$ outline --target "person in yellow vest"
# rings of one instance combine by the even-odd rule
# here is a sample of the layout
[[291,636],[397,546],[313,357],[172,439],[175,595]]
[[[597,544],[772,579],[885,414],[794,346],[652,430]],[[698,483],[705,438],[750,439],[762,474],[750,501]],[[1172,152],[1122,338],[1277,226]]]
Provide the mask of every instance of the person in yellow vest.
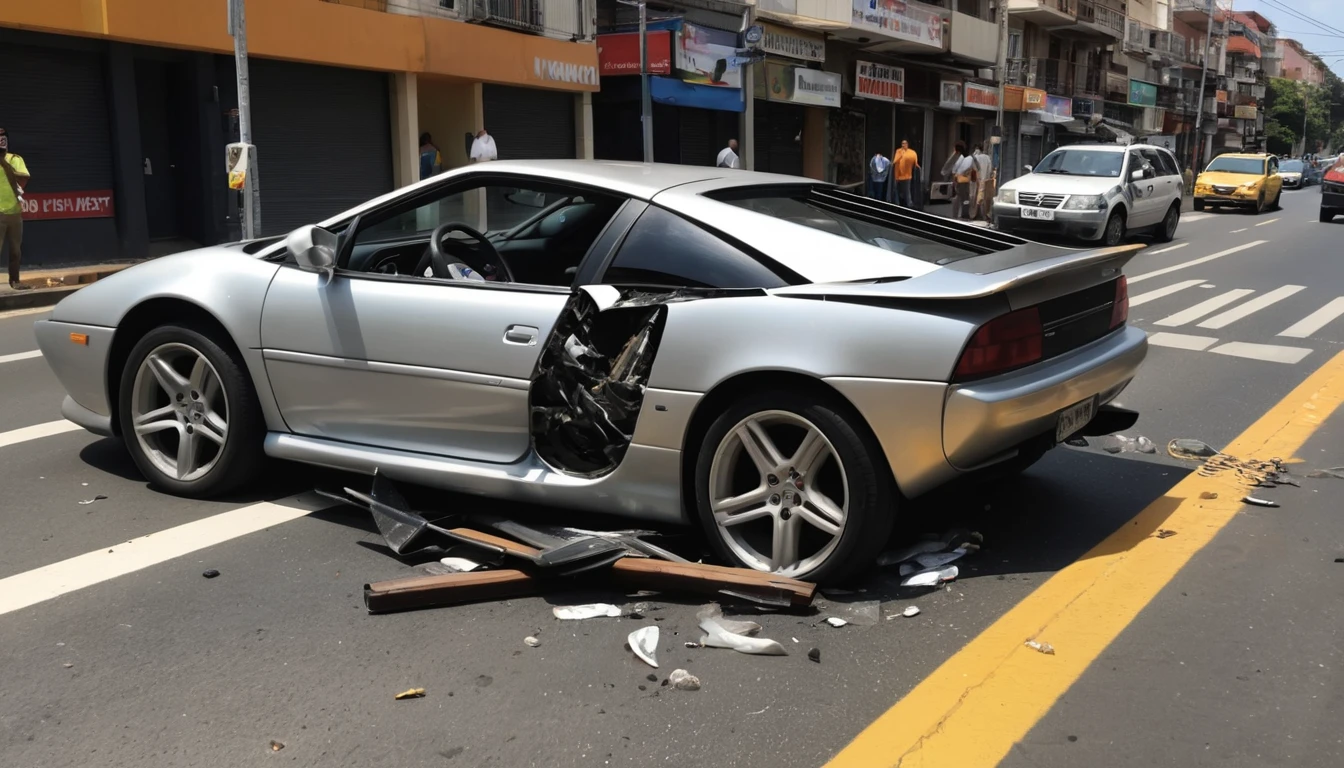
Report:
[[19,270],[22,252],[21,248],[23,231],[22,210],[22,194],[31,177],[27,167],[22,157],[9,151],[9,138],[5,129],[0,128],[0,221],[0,249],[9,248],[8,275],[10,287],[16,290],[26,287],[19,282]]

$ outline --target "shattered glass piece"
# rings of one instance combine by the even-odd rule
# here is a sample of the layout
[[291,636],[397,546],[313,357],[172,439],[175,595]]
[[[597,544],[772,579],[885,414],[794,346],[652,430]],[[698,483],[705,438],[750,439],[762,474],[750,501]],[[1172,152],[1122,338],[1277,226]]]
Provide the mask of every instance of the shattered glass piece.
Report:
[[874,626],[880,621],[880,601],[876,600],[849,602],[841,602],[824,600],[816,602],[818,609],[823,613],[857,626]]
[[667,682],[674,688],[678,690],[689,691],[699,690],[701,686],[699,678],[691,674],[686,669],[675,669],[669,676]]
[[1050,655],[1055,655],[1055,649],[1048,643],[1035,640],[1029,640],[1024,643],[1026,647],[1031,648],[1043,654]]
[[1147,454],[1154,454],[1158,451],[1153,441],[1146,437],[1140,436],[1136,441],[1136,446],[1139,452]]
[[571,606],[557,606],[552,609],[553,614],[557,619],[566,620],[579,620],[600,617],[619,617],[622,612],[618,606],[602,603],[596,603]]
[[1176,531],[1168,529],[1157,529],[1155,536],[1156,538],[1161,539],[1169,538],[1178,534]]
[[[702,608],[696,613],[700,629],[706,634],[699,640],[703,646],[732,649],[742,653],[758,655],[787,655],[787,651],[776,641],[764,638],[750,637],[732,632],[725,628],[721,607],[716,603],[710,603]],[[745,624],[750,622],[728,622],[732,624]]]
[[1173,458],[1188,460],[1197,460],[1209,458],[1220,453],[1205,442],[1193,439],[1172,439],[1168,445],[1168,452]]
[[657,668],[656,654],[658,646],[660,632],[657,626],[647,626],[630,633],[627,639],[629,646],[634,654],[652,667]]
[[910,575],[901,581],[900,586],[905,587],[928,586],[936,586],[941,582],[953,580],[959,575],[958,566],[952,565],[943,569],[926,571]]
[[821,659],[821,654],[819,648],[814,647],[809,650],[807,655],[809,660],[819,664]]

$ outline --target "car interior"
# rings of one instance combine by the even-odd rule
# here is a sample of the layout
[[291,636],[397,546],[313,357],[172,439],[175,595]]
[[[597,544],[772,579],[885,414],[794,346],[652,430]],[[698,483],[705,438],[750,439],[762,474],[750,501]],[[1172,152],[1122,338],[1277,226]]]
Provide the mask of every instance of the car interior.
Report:
[[525,189],[514,186],[492,185],[463,190],[459,188],[410,210],[388,216],[366,226],[359,225],[345,270],[428,279],[506,282],[566,287],[572,284],[579,264],[624,200],[618,196],[587,191],[535,185]]

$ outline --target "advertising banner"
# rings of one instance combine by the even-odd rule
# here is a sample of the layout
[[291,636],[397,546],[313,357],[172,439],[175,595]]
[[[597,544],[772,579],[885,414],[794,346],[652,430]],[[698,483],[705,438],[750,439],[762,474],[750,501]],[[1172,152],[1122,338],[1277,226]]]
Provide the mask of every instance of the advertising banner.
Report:
[[899,0],[852,0],[852,27],[872,31],[890,38],[923,44],[942,49],[943,45],[943,31],[942,16],[939,9],[918,3]]
[[855,97],[859,97],[898,103],[903,103],[905,99],[904,68],[864,61],[856,61]]
[[25,193],[22,203],[22,219],[26,221],[43,220],[93,218],[109,218],[114,216],[113,197],[113,190],[94,190],[92,191],[73,191],[46,193]]
[[974,83],[965,83],[964,105],[969,108],[974,108],[988,110],[997,110],[999,106],[999,93],[997,88]]
[[675,53],[675,70],[678,77],[687,83],[737,89],[742,87],[741,56],[737,48],[737,37],[735,33],[703,27],[687,23],[683,25],[678,38]]
[[1129,94],[1128,103],[1134,106],[1155,107],[1157,103],[1157,84],[1131,79],[1129,83]]
[[[597,41],[600,75],[605,76],[632,75],[640,75],[640,42],[638,33],[618,33],[598,36]],[[649,72],[653,74],[666,75],[672,73],[671,50],[671,31],[648,31],[648,56]]]

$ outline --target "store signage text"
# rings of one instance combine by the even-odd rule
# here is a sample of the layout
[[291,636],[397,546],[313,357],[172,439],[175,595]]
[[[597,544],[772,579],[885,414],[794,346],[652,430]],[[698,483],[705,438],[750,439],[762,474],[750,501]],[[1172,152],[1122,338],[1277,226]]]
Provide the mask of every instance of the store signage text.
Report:
[[1131,79],[1129,83],[1129,94],[1128,103],[1134,106],[1155,107],[1157,103],[1157,84]]
[[25,194],[22,205],[22,219],[27,220],[41,220],[95,218],[109,218],[114,216],[113,195],[112,190],[96,190],[92,191],[78,191]]
[[1242,119],[1253,120],[1257,118],[1257,106],[1236,105],[1234,108],[1233,117],[1237,119]]
[[941,49],[943,45],[942,16],[937,10],[917,3],[908,3],[901,0],[852,0],[852,27],[870,30],[888,37],[928,45]]
[[855,96],[865,98],[900,103],[904,102],[905,89],[903,68],[863,61],[856,61]]
[[[634,75],[640,74],[640,40],[638,33],[618,33],[598,36],[597,41],[600,72],[601,76]],[[672,73],[672,64],[671,31],[649,31],[647,35],[648,39],[648,68],[650,73],[664,75]]]
[[597,86],[599,82],[598,67],[546,59],[538,56],[534,58],[534,75],[539,79],[575,84]]
[[962,83],[955,81],[941,81],[940,86],[940,96],[939,107],[944,109],[957,110],[961,109],[963,102],[963,98]]
[[1031,111],[1042,110],[1045,108],[1047,95],[1044,90],[1032,88],[1024,88],[1023,93],[1023,102],[1022,109],[1025,111]]
[[822,36],[793,31],[763,23],[763,37],[758,47],[762,51],[768,54],[810,61],[823,62],[825,58],[825,44]]
[[965,84],[964,105],[969,108],[974,108],[990,110],[997,110],[999,106],[999,93],[997,88],[968,82]]
[[801,67],[794,67],[794,83],[793,102],[826,107],[840,107],[841,76],[835,73]]

